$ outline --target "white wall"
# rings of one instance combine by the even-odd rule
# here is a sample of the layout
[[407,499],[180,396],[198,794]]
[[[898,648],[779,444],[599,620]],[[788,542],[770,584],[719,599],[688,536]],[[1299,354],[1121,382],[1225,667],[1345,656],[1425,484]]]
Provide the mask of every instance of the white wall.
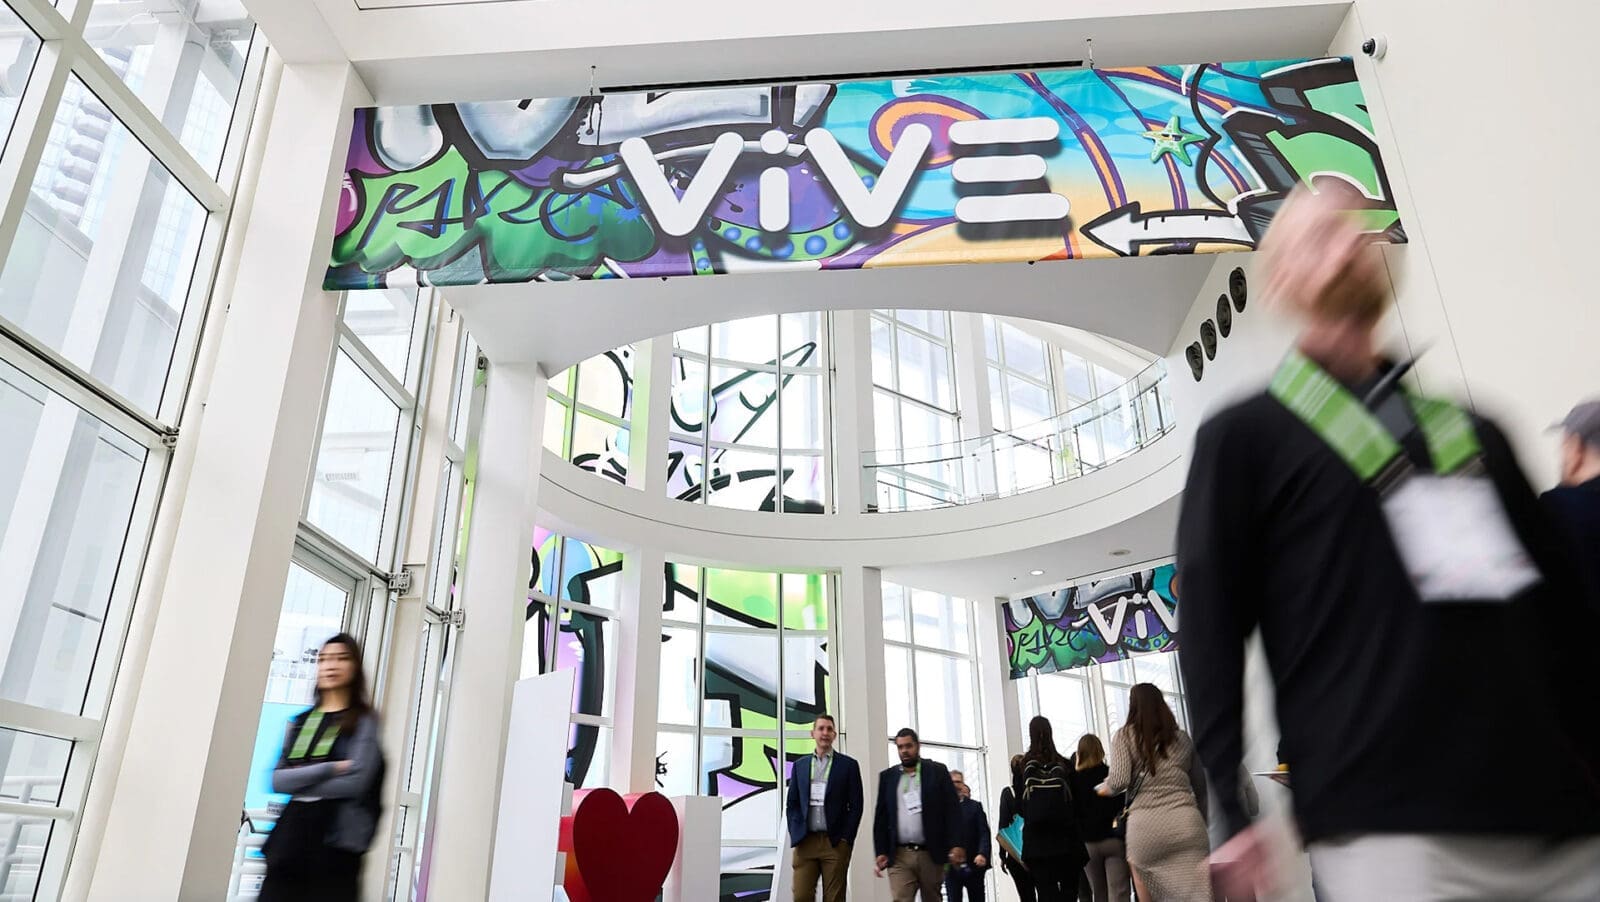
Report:
[[[1600,141],[1600,119],[1593,115],[1592,41],[1600,22],[1594,5],[1573,0],[1551,0],[1512,8],[1496,0],[1457,0],[1444,8],[1434,0],[1357,0],[1331,51],[1354,55],[1412,245],[1391,250],[1402,316],[1413,345],[1434,342],[1420,371],[1425,390],[1450,390],[1462,379],[1476,407],[1501,421],[1538,485],[1554,479],[1554,440],[1541,432],[1579,398],[1600,394],[1600,320],[1592,265],[1594,229],[1589,218],[1600,199],[1591,171]],[[1359,54],[1361,39],[1380,32],[1389,38],[1386,58],[1375,62]]]

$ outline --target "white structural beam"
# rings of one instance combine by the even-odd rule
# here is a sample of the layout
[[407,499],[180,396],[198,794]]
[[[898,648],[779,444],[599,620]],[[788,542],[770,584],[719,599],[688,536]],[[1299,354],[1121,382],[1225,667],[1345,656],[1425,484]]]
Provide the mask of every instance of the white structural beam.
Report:
[[[347,60],[348,55],[337,34],[324,18],[316,0],[242,0],[250,17],[267,36],[275,50],[289,63],[330,62]],[[408,41],[407,46],[415,50],[419,45],[414,41]],[[355,4],[351,4],[351,12],[356,12]]]
[[438,790],[429,897],[437,899],[483,899],[487,895],[513,686],[519,674],[541,459],[547,380],[535,364],[496,365],[491,361],[486,382],[477,478],[469,524],[468,550],[459,588],[467,622],[459,636]]
[[862,773],[865,809],[849,869],[849,896],[860,900],[889,898],[887,881],[874,876],[872,844],[873,819],[878,774],[889,766],[887,704],[884,692],[885,678],[882,583],[879,569],[849,565],[840,572],[840,597],[836,630],[840,696],[839,728],[845,734],[841,749],[858,760]]
[[622,613],[615,682],[611,786],[625,792],[646,792],[655,790],[656,764],[656,734],[660,669],[662,612],[665,592],[664,568],[666,559],[659,548],[624,553],[621,598]]
[[875,447],[875,425],[873,399],[870,313],[866,310],[842,310],[832,313],[833,392],[834,488],[835,511],[852,515],[865,512],[866,505],[876,503],[876,480],[874,472],[864,467],[864,453]]
[[237,283],[230,301],[203,419],[179,441],[194,445],[192,479],[183,502],[146,668],[136,685],[138,696],[89,898],[216,898],[227,884],[258,714],[264,691],[307,473],[311,467],[320,403],[335,340],[335,299],[320,289],[333,208],[326,201],[336,187],[345,156],[351,109],[364,100],[365,89],[347,65],[289,67],[284,70],[260,175],[261,197],[243,234]]

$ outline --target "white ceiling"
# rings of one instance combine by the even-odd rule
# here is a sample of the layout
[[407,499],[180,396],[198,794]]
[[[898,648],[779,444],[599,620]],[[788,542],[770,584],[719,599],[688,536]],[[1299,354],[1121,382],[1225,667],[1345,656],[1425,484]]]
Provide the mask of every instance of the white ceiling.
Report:
[[1214,261],[1211,255],[1173,256],[1130,259],[1051,261],[1035,264],[985,264],[821,271],[781,271],[751,275],[484,285],[443,289],[446,296],[492,361],[538,362],[550,374],[619,345],[663,335],[682,328],[767,313],[891,307],[981,311],[1065,325],[1119,339],[1159,357],[1167,353]]
[[407,0],[244,0],[286,61],[352,61],[380,105],[574,95],[588,90],[592,65],[602,86],[789,77],[982,66],[1013,66],[1083,59],[1086,38],[1092,38],[1096,63],[1105,66],[1315,56],[1326,52],[1351,3],[1311,0],[1003,0],[982,4],[961,0],[879,0],[847,9],[748,3],[726,0],[643,4],[630,0],[500,0],[496,2],[411,2]]
[[[1024,596],[1109,572],[1122,572],[1172,556],[1180,499],[1173,498],[1104,530],[1058,542],[1023,548],[1001,554],[912,565],[884,567],[883,578],[894,583],[971,599]],[[1040,576],[1029,575],[1035,569],[1046,571]],[[1119,550],[1128,551],[1126,555],[1112,555]]]

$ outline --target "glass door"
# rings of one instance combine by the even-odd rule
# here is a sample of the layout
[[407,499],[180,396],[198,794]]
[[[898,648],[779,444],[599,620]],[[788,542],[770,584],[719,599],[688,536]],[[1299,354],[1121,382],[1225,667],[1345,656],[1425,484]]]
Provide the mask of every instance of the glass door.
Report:
[[318,650],[327,639],[365,620],[356,616],[369,588],[370,575],[353,573],[302,545],[297,545],[290,567],[253,751],[228,895],[229,901],[255,898],[266,869],[260,849],[288,798],[271,791],[271,773],[280,755],[285,729],[291,718],[311,705],[315,686]]

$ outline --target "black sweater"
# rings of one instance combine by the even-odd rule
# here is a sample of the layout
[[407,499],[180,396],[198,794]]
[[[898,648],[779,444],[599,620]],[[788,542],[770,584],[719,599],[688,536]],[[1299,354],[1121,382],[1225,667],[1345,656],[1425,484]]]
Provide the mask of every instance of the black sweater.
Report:
[[1080,836],[1085,843],[1095,842],[1109,838],[1113,835],[1112,821],[1119,815],[1125,804],[1125,794],[1119,793],[1110,797],[1102,797],[1096,791],[1096,787],[1107,779],[1110,767],[1103,763],[1082,770],[1073,770],[1069,777],[1076,806]]
[[[1183,607],[1182,664],[1197,747],[1220,799],[1230,835],[1248,822],[1239,801],[1243,651],[1246,636],[1259,627],[1276,688],[1276,705],[1301,833],[1308,842],[1347,833],[1426,832],[1563,835],[1600,833],[1600,745],[1596,735],[1597,683],[1586,675],[1570,630],[1594,621],[1575,590],[1576,575],[1498,428],[1475,420],[1487,469],[1515,530],[1546,579],[1507,603],[1421,603],[1397,555],[1378,496],[1307,425],[1265,393],[1219,413],[1199,429],[1182,506],[1178,539],[1177,585]],[[1504,761],[1528,760],[1519,789],[1506,791]],[[1426,467],[1426,446],[1415,431],[1402,442],[1409,456]]]

